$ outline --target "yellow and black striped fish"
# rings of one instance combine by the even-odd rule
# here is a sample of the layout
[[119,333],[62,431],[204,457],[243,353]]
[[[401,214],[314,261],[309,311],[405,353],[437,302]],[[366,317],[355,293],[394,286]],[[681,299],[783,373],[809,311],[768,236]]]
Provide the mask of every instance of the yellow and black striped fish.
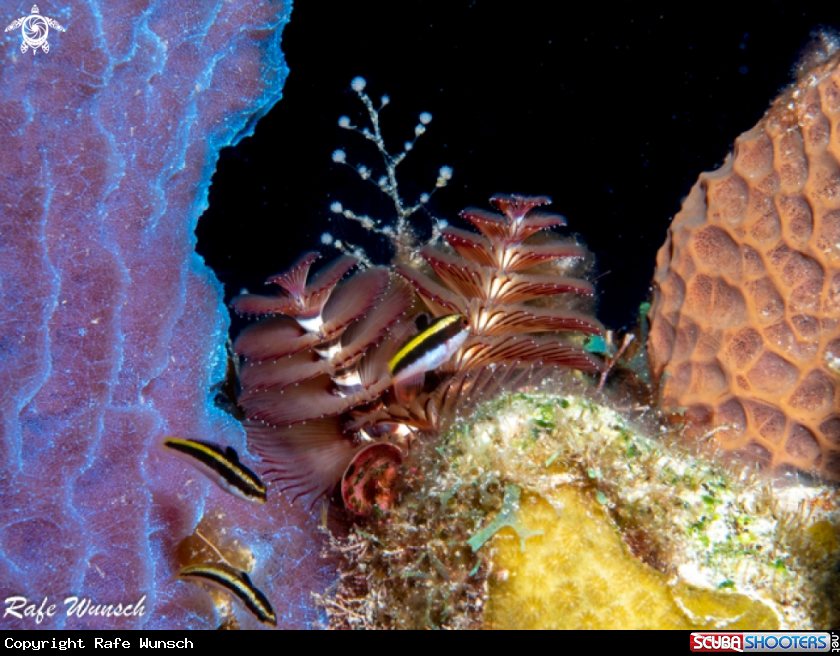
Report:
[[464,343],[469,335],[470,324],[467,318],[458,313],[437,318],[404,344],[389,362],[389,370],[394,382],[394,387],[399,397],[405,400],[407,388],[422,385],[424,374],[437,368],[449,360],[452,356]]
[[275,612],[271,604],[263,593],[253,585],[248,574],[223,563],[213,563],[185,567],[178,573],[180,578],[199,581],[228,592],[241,602],[249,612],[262,622],[276,626],[277,621]]
[[223,448],[214,444],[168,436],[163,442],[164,446],[194,466],[225,490],[241,498],[259,503],[266,503],[266,487],[257,474],[239,462],[238,453],[231,447]]

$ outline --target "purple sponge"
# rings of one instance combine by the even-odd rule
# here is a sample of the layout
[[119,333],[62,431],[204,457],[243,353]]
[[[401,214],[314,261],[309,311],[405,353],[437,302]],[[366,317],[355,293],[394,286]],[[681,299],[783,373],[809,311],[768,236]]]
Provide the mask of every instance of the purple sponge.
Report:
[[[49,29],[49,50],[21,52],[22,32],[10,30],[3,44],[0,89],[0,363],[4,384],[0,405],[0,628],[215,628],[217,621],[210,597],[201,587],[177,580],[177,546],[206,514],[218,517],[257,560],[250,576],[276,606],[279,627],[303,626],[317,619],[309,591],[324,588],[330,572],[320,556],[314,520],[271,495],[262,507],[229,496],[159,447],[165,434],[233,445],[247,463],[241,425],[215,408],[210,387],[224,376],[228,319],[219,284],[195,251],[194,227],[207,202],[207,191],[220,148],[241,140],[280,97],[286,73],[279,37],[289,15],[289,3],[211,0],[88,3],[81,0],[62,0],[39,9],[67,30]],[[129,616],[66,615],[72,596],[98,604],[136,604]],[[55,613],[42,619],[5,613],[15,595]],[[249,614],[236,610],[242,627],[258,626]]]

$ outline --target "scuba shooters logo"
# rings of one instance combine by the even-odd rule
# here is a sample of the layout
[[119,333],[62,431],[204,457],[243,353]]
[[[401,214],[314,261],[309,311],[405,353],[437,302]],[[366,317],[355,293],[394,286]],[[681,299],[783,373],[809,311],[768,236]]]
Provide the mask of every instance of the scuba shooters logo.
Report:
[[820,652],[839,651],[837,636],[826,632],[691,632],[690,637],[690,651],[695,652]]
[[714,651],[739,652],[743,652],[743,635],[739,633],[691,633],[691,651],[709,652]]

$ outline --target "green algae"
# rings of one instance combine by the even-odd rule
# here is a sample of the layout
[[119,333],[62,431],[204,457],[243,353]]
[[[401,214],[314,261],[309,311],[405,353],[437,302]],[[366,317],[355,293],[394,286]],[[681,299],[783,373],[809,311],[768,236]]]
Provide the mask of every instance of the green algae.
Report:
[[500,530],[505,527],[513,529],[520,539],[520,549],[524,553],[526,540],[532,536],[542,535],[542,531],[537,531],[527,528],[519,519],[519,505],[521,490],[518,486],[509,484],[505,488],[505,493],[501,512],[486,526],[466,542],[474,552],[478,551],[482,546]]

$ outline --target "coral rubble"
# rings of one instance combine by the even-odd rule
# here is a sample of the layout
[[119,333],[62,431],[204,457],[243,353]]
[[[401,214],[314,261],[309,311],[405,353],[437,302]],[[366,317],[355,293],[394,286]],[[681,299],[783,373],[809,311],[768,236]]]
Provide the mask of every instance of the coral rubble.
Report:
[[816,47],[800,67],[798,79],[776,99],[759,124],[736,140],[734,151],[718,171],[702,174],[677,214],[657,258],[649,347],[653,374],[659,381],[663,410],[681,415],[687,434],[699,439],[708,437],[725,450],[755,460],[775,470],[794,469],[835,480],[840,479],[840,378],[840,116],[840,58],[832,41],[823,36],[822,49]]

